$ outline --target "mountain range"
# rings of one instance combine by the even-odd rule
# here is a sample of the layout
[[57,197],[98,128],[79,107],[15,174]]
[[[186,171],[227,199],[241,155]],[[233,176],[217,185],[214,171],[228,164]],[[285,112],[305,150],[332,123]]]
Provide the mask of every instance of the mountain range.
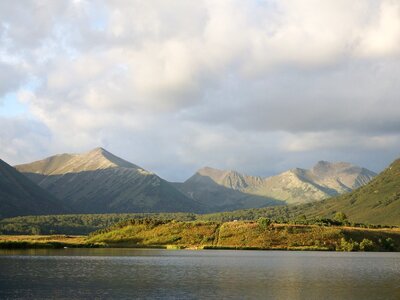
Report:
[[[1,201],[1,205],[9,207],[13,202],[15,207],[20,205],[21,209],[16,209],[12,215],[59,213],[70,211],[76,213],[111,213],[134,212],[188,212],[201,213],[218,212],[292,204],[311,203],[352,191],[368,183],[376,174],[369,170],[346,163],[330,163],[322,160],[309,170],[296,168],[271,177],[250,176],[234,171],[221,170],[207,167],[201,169],[183,183],[171,183],[137,165],[122,159],[102,148],[97,148],[88,152],[79,154],[59,154],[38,161],[13,167],[0,165],[0,169],[11,171],[23,181],[30,183],[31,188],[42,193],[35,207],[36,211],[31,209],[33,205],[27,204],[26,212],[22,208],[25,200],[9,197]],[[20,191],[20,187],[5,183],[1,186],[2,192],[8,190]],[[46,199],[46,204],[41,203]],[[50,203],[57,205],[52,207]]]
[[[203,168],[199,170],[191,177],[183,183],[174,184],[176,187],[188,196],[206,206],[216,203],[220,205],[230,205],[229,208],[240,209],[240,207],[231,207],[235,205],[244,207],[244,205],[255,207],[265,206],[266,199],[272,204],[278,205],[287,204],[297,204],[318,201],[345,193],[364,185],[370,181],[376,174],[370,170],[342,162],[336,163],[332,163],[324,161],[320,161],[311,170],[296,168],[271,177],[261,177],[245,175],[234,171],[220,170],[208,167]],[[222,206],[223,210],[230,210]]]

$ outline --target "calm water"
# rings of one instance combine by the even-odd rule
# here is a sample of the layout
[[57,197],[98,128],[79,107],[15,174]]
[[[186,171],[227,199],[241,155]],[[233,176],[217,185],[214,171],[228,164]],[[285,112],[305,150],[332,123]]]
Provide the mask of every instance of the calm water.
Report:
[[35,299],[65,299],[142,298],[215,299],[400,299],[400,253],[351,253],[317,252],[253,251],[186,251],[119,249],[62,249],[58,250],[0,250],[0,299],[14,298]]

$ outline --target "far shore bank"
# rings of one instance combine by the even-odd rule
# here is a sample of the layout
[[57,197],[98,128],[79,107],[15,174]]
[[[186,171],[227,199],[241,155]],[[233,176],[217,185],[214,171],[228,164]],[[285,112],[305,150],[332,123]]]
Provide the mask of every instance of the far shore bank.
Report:
[[221,222],[201,222],[195,221],[191,222],[169,221],[131,220],[88,235],[0,235],[0,249],[36,249],[40,248],[51,249],[74,248],[140,248],[147,249],[151,248],[173,250],[183,249],[194,250],[274,250],[297,251],[390,251],[396,252],[400,250],[400,229],[370,229],[341,226],[329,227],[313,225],[268,224],[251,221]]

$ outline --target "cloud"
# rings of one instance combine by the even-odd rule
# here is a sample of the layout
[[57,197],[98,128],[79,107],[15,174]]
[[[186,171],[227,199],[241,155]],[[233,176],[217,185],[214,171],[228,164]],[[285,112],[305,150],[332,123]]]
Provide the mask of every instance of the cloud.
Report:
[[[22,84],[24,80],[24,77],[22,72],[19,68],[14,66],[11,64],[2,63],[0,60],[0,97],[3,97],[7,93],[15,91]],[[0,99],[0,105],[1,103],[1,98]]]
[[51,153],[48,145],[51,141],[51,134],[48,129],[39,122],[15,117],[11,118],[1,117],[0,115],[0,134],[1,158],[10,164],[22,163],[23,162],[28,162],[32,159],[39,159],[43,155],[47,155]]
[[[375,167],[381,168],[398,154],[394,149],[399,145],[400,115],[399,97],[400,43],[400,4],[395,0],[316,1],[275,0],[255,1],[130,1],[32,1],[0,3],[0,70],[0,94],[17,91],[18,99],[29,108],[30,116],[36,123],[29,130],[33,136],[49,144],[47,150],[37,144],[30,154],[22,154],[24,149],[13,141],[16,151],[0,150],[0,154],[14,161],[50,151],[82,151],[101,145],[171,179],[184,177],[196,168],[206,164],[229,168],[236,168],[248,173],[271,173],[291,167],[309,164],[320,159],[352,159],[366,166],[377,153],[386,153]],[[21,121],[7,121],[10,127],[21,128]],[[359,158],[346,152],[361,148]],[[23,132],[11,130],[17,139]]]

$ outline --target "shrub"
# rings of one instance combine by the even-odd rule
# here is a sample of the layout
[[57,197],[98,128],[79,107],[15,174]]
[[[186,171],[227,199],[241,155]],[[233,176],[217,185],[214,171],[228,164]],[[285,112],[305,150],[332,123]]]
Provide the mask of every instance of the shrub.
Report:
[[361,242],[359,246],[361,251],[372,251],[374,248],[374,242],[368,239],[364,238]]
[[271,220],[267,218],[263,217],[260,217],[257,222],[258,222],[259,227],[265,230],[266,229],[271,225]]
[[389,237],[382,241],[381,239],[379,240],[381,243],[384,249],[388,251],[394,251],[395,249],[395,244],[393,239]]
[[336,221],[343,223],[347,222],[347,217],[345,213],[341,212],[337,212],[334,217],[333,219]]
[[345,238],[341,238],[339,248],[338,246],[337,250],[342,251],[355,251],[359,250],[359,244],[351,239],[348,241],[347,242]]

